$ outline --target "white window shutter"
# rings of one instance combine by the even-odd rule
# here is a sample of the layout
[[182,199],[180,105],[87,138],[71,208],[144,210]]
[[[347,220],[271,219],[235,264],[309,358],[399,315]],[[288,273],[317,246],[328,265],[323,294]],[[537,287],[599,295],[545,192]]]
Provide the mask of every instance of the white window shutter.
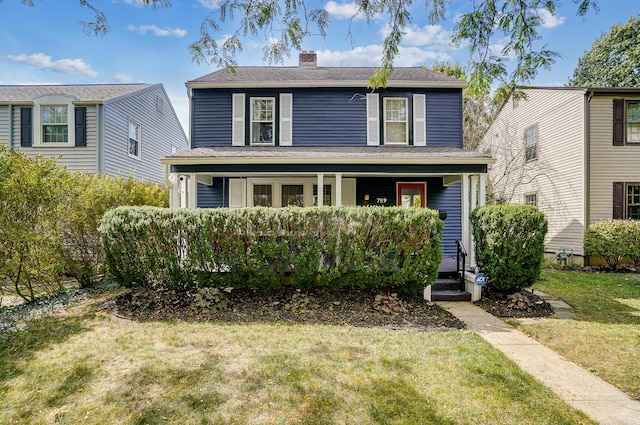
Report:
[[229,179],[229,208],[241,208],[246,206],[246,188],[245,179]]
[[232,100],[232,146],[245,146],[245,93],[234,93]]
[[413,123],[414,127],[413,138],[413,142],[414,146],[426,146],[426,94],[413,94]]
[[368,93],[366,96],[367,120],[367,146],[376,146],[380,145],[379,116],[379,94],[375,93]]
[[292,146],[292,101],[293,93],[280,93],[280,135],[279,146]]

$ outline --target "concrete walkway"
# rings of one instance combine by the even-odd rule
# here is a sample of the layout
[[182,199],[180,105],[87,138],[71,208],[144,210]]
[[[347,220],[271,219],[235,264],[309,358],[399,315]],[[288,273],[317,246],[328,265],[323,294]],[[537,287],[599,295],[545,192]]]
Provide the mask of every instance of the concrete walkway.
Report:
[[473,304],[465,302],[438,302],[437,304],[449,311],[496,348],[504,353],[522,369],[550,388],[570,405],[580,410],[599,423],[606,425],[640,425],[640,402],[633,400],[623,392],[595,376],[529,337]]

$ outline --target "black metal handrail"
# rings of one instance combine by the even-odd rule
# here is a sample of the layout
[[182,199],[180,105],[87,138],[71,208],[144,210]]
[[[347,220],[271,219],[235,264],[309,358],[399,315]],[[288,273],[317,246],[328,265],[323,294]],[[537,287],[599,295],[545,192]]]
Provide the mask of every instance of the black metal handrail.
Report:
[[457,272],[459,276],[462,285],[464,285],[465,273],[465,269],[466,259],[467,253],[461,240],[456,240],[457,253],[456,254]]

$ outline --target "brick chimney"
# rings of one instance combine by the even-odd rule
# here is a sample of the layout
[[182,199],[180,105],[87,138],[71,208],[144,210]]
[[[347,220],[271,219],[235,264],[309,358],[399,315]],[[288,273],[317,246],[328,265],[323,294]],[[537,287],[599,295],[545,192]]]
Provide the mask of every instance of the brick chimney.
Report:
[[316,68],[317,66],[317,54],[313,51],[302,51],[299,55],[299,67],[302,68]]

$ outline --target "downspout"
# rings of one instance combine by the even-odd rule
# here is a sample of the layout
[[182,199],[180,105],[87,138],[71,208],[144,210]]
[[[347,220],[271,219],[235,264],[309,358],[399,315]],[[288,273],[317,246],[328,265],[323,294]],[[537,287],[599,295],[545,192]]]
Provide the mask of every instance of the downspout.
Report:
[[[590,222],[590,201],[591,197],[590,188],[590,169],[591,165],[590,156],[590,103],[594,93],[587,88],[585,91],[586,98],[585,109],[585,127],[584,131],[585,137],[584,156],[585,154],[584,163],[585,164],[584,171],[585,175],[584,176],[585,181],[584,184],[585,189],[584,191],[585,195],[584,204],[584,217],[583,236]],[[583,248],[584,264],[589,266],[589,259],[584,250],[584,245]]]

